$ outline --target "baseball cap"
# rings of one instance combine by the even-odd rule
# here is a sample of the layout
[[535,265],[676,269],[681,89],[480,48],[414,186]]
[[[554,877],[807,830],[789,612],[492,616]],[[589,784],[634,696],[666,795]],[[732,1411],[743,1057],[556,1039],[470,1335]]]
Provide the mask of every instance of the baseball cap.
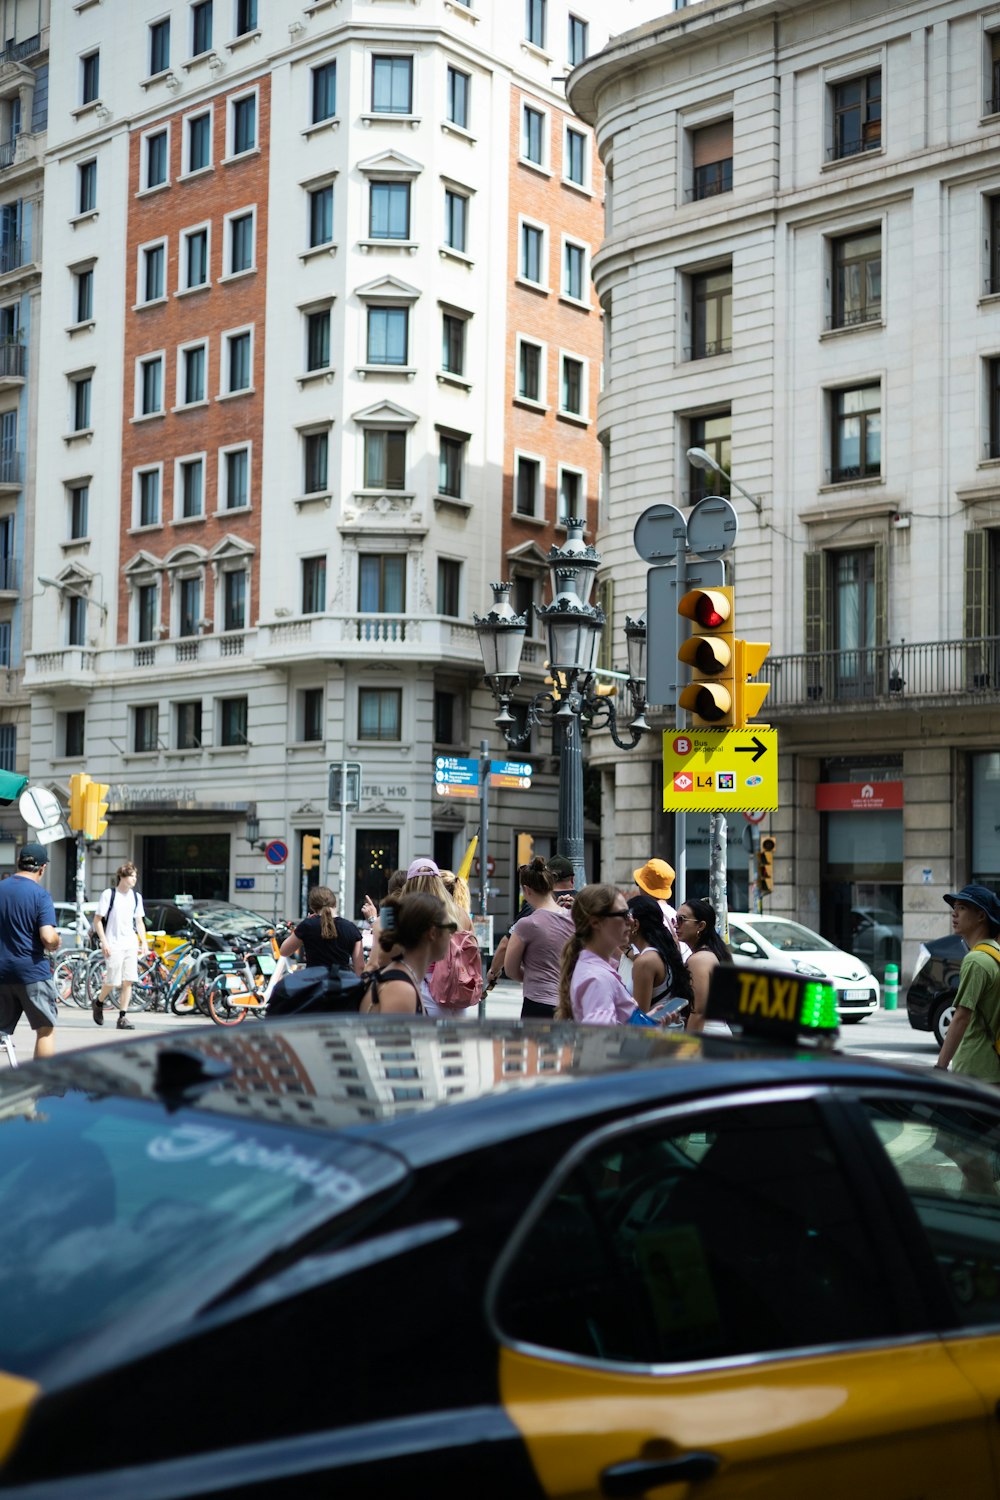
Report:
[[49,861],[47,850],[43,844],[36,842],[28,842],[23,845],[18,854],[17,864],[19,869],[33,871],[44,867]]
[[421,858],[413,861],[407,869],[406,876],[407,881],[423,875],[440,876],[440,868],[433,859]]
[[546,861],[546,868],[556,881],[571,880],[575,878],[575,872],[572,862],[564,856],[556,854],[549,857]]
[[991,923],[1000,928],[1000,899],[985,886],[978,884],[967,884],[958,892],[944,895],[943,899],[951,908],[959,901],[976,906],[983,911]]

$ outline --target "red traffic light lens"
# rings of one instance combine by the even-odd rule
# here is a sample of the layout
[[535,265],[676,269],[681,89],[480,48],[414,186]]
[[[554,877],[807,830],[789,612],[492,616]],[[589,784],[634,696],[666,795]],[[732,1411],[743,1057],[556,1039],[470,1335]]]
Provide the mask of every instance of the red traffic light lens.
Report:
[[696,619],[701,626],[707,628],[716,628],[724,623],[725,618],[716,608],[711,598],[706,595],[700,599],[696,607]]

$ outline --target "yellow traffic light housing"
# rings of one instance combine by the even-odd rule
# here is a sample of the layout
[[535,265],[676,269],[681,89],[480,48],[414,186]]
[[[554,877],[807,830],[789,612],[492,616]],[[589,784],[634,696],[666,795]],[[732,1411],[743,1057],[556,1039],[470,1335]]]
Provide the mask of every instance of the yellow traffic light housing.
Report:
[[776,848],[776,838],[772,835],[761,835],[757,860],[757,879],[758,891],[760,895],[768,895],[773,892],[774,882],[773,861]]
[[91,783],[91,777],[86,773],[74,773],[70,779],[70,802],[68,819],[70,828],[75,832],[83,832],[85,827],[85,807],[86,789]]
[[534,836],[529,833],[521,832],[516,834],[516,862],[518,868],[530,864],[534,856]]
[[88,779],[88,783],[85,789],[83,831],[87,839],[96,840],[103,836],[108,826],[106,816],[108,809],[107,799],[110,789],[109,785],[92,781]]
[[320,838],[316,835],[304,834],[302,838],[302,868],[308,871],[319,867],[320,859]]
[[736,692],[736,726],[742,727],[759,713],[769,690],[770,683],[749,682],[748,678],[755,676],[768,656],[771,646],[771,642],[753,642],[736,639],[736,650],[735,688]]
[[695,723],[717,728],[733,727],[737,723],[736,656],[734,590],[730,587],[689,590],[678,603],[678,614],[692,622],[692,632],[679,649],[677,658],[692,668],[692,682],[680,691],[679,704],[691,712]]

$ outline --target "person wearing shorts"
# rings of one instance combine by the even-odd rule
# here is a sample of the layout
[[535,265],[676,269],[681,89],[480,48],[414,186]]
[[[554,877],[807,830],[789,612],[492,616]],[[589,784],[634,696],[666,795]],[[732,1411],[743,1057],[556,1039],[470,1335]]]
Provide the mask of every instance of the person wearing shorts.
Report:
[[54,1032],[58,1011],[57,997],[48,955],[61,946],[52,897],[41,883],[48,860],[45,845],[27,842],[18,853],[16,875],[0,884],[0,1031],[11,1032],[23,1014],[35,1034],[35,1058],[51,1057],[55,1050]]
[[135,1029],[127,1014],[133,983],[138,979],[138,961],[140,950],[144,955],[148,950],[142,899],[136,890],[138,872],[134,864],[128,862],[117,868],[117,887],[102,892],[94,919],[94,928],[106,961],[105,974],[99,997],[93,1003],[92,1014],[95,1024],[104,1025],[104,1004],[111,990],[116,987],[120,993],[117,1029],[126,1030]]

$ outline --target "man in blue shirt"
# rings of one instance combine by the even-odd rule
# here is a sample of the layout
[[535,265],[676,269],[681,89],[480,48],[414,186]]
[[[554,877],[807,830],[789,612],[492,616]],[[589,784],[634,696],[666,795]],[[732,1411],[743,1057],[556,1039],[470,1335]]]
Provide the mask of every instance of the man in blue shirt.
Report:
[[35,1034],[35,1058],[53,1056],[55,1049],[54,1034],[58,1005],[48,954],[57,950],[60,943],[52,897],[41,885],[48,858],[44,844],[31,842],[24,845],[19,852],[16,875],[0,883],[0,1031],[11,1032],[23,1013]]

